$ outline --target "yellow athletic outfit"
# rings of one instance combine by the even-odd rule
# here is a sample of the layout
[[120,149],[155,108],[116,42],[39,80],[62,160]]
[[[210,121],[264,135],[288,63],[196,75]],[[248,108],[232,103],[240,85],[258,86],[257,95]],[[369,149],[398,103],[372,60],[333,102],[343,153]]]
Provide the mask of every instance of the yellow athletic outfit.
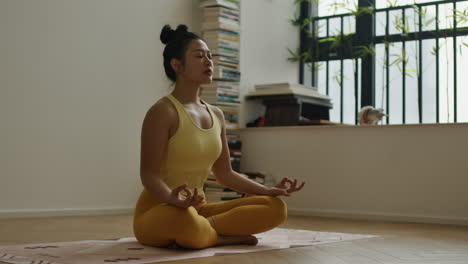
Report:
[[[144,188],[140,195],[135,208],[133,223],[133,228],[135,236],[140,243],[152,246],[165,247],[175,242],[182,247],[191,248],[206,248],[216,244],[218,234],[223,235],[249,235],[267,231],[283,223],[287,217],[287,211],[285,203],[279,198],[268,196],[255,196],[209,204],[205,201],[197,207],[182,208],[158,201]],[[185,183],[191,191],[196,187],[200,195],[204,195],[202,188],[210,172],[212,166],[219,156],[222,149],[220,121],[209,106],[202,100],[207,109],[212,121],[212,127],[207,129],[199,128],[179,101],[170,94],[166,96],[173,104],[178,112],[179,124],[177,131],[169,140],[167,148],[160,172],[161,179],[172,189]],[[214,224],[214,229],[210,224],[206,217],[212,217]]]

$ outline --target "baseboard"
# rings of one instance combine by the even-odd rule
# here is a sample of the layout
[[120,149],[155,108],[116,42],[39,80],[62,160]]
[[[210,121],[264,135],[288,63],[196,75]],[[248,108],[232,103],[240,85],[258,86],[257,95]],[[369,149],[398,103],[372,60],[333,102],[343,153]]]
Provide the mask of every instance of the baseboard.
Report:
[[[301,208],[288,208],[288,213],[291,215],[302,216],[313,216],[339,218],[352,219],[371,220],[390,221],[416,223],[447,224],[468,226],[468,218],[458,217],[449,217],[418,215],[409,215],[393,214],[377,212],[348,211],[326,210],[321,210]],[[0,210],[0,218],[27,218],[42,217],[65,216],[82,216],[105,215],[133,214],[135,208],[67,208],[63,209],[57,209],[29,210],[25,209],[19,210]]]
[[301,208],[288,208],[288,212],[290,215],[303,216],[312,216],[327,217],[338,218],[353,219],[368,220],[391,221],[399,222],[418,223],[443,224],[457,225],[468,226],[468,218],[458,217],[435,216],[419,215],[410,215],[394,214],[378,212],[345,211],[327,210],[320,210]]
[[39,210],[35,209],[27,210],[29,209],[13,210],[0,210],[0,218],[26,218],[41,217],[64,216],[81,216],[104,215],[132,214],[134,212],[134,208],[63,208],[61,209],[45,209]]

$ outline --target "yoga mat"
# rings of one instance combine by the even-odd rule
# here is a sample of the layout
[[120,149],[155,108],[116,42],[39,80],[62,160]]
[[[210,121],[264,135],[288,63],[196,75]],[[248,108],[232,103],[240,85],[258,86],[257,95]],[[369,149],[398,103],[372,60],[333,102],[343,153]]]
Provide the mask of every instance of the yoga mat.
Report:
[[92,240],[65,242],[33,244],[0,246],[0,261],[16,264],[97,264],[120,263],[139,264],[204,257],[225,255],[276,249],[301,247],[305,246],[376,237],[371,235],[325,232],[292,229],[276,228],[269,231],[255,235],[260,242],[255,246],[239,245],[221,246],[198,250],[190,249],[166,249],[140,245],[134,237],[99,240]]

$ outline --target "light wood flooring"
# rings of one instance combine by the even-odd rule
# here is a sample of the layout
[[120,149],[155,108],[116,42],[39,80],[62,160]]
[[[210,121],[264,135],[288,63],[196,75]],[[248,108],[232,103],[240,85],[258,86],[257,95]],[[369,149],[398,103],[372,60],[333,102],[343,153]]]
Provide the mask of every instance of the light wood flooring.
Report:
[[[289,249],[274,250],[232,255],[193,259],[159,263],[204,263],[243,264],[266,263],[270,264],[297,263],[303,264],[324,263],[342,264],[347,263],[365,264],[369,263],[402,264],[420,264],[444,263],[451,264],[468,263],[468,226],[458,226],[427,224],[398,223],[375,221],[334,219],[330,218],[290,216],[288,221],[280,227],[321,231],[377,235],[381,237]],[[131,226],[132,220],[132,215],[108,215],[106,216],[79,216],[15,219],[0,219],[0,245],[55,242],[124,237],[133,237]]]

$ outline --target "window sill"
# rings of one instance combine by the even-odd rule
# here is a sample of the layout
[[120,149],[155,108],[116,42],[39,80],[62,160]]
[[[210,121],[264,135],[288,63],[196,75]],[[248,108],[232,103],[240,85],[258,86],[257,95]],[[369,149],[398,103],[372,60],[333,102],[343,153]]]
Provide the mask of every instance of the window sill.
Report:
[[427,124],[419,124],[391,125],[319,125],[297,126],[279,126],[257,127],[252,127],[240,128],[239,131],[258,131],[281,130],[289,130],[294,129],[292,130],[305,129],[329,129],[354,128],[359,129],[392,128],[399,128],[404,127],[408,128],[431,127],[438,127],[436,128],[445,127],[468,127],[468,123],[429,123]]

